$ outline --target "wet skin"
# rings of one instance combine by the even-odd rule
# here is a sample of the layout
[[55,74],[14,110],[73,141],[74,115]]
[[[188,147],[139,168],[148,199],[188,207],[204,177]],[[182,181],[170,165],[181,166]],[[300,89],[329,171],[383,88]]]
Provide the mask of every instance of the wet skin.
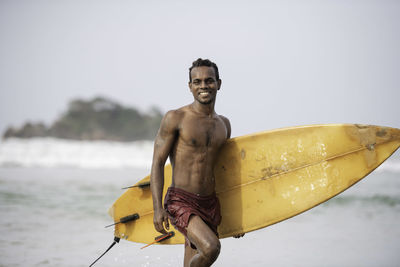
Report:
[[[162,205],[162,192],[164,184],[164,164],[169,156],[173,168],[172,187],[176,187],[192,193],[206,196],[212,194],[215,190],[215,179],[213,170],[220,148],[230,136],[231,131],[229,119],[215,113],[214,108],[217,93],[221,85],[221,80],[217,80],[213,67],[194,67],[191,72],[191,80],[189,86],[194,98],[194,103],[178,109],[167,112],[163,119],[155,141],[151,178],[151,188],[153,197],[154,217],[154,224],[157,231],[164,233],[169,229],[168,216]],[[196,246],[197,250],[185,245],[184,266],[210,266],[218,257],[220,249],[220,242],[215,234],[199,216],[191,215],[187,229],[188,240]]]

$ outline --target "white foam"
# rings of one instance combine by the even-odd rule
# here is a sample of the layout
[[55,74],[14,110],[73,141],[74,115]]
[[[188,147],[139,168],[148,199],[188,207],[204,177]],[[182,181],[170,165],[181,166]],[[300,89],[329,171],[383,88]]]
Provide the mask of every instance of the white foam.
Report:
[[0,145],[0,166],[16,166],[31,167],[35,166],[44,167],[56,167],[65,166],[94,169],[113,168],[132,168],[130,167],[150,168],[152,158],[153,142],[149,141],[126,142],[94,141],[82,141],[66,140],[51,138],[39,138],[25,139],[12,138],[1,141]]

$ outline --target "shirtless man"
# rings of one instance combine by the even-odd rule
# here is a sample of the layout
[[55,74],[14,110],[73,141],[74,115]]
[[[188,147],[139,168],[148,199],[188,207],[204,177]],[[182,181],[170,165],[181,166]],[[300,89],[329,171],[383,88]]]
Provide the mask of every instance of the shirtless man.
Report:
[[[167,233],[165,229],[169,230],[169,220],[186,238],[185,247],[184,266],[210,266],[218,257],[220,250],[220,243],[217,235],[217,227],[221,220],[219,203],[215,193],[215,178],[213,172],[213,168],[220,148],[230,136],[231,132],[230,121],[226,118],[217,114],[214,110],[217,92],[221,86],[217,65],[208,60],[197,59],[189,70],[189,86],[194,98],[194,102],[178,109],[167,112],[163,119],[155,141],[153,160],[151,172],[151,189],[153,198],[154,216],[154,225],[156,230],[163,234]],[[164,165],[169,155],[173,170],[172,183],[169,188],[164,202],[164,208],[162,204],[162,194],[164,183]]]

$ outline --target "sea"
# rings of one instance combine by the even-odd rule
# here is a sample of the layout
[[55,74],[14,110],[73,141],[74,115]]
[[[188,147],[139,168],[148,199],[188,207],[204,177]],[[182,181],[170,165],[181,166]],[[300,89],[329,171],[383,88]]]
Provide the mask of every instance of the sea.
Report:
[[[125,143],[98,141],[72,141],[48,138],[8,139],[0,141],[0,266],[24,267],[29,266],[88,266],[110,246],[113,240],[113,229],[103,227],[113,222],[107,213],[108,209],[123,192],[121,188],[134,184],[150,172],[153,143],[148,141]],[[269,227],[249,233],[240,239],[228,238],[221,240],[222,247],[220,256],[213,266],[371,266],[400,267],[400,154],[398,150],[384,163],[364,179],[338,196],[304,213]],[[184,245],[156,246],[140,249],[142,245],[122,240],[93,266],[182,266]]]

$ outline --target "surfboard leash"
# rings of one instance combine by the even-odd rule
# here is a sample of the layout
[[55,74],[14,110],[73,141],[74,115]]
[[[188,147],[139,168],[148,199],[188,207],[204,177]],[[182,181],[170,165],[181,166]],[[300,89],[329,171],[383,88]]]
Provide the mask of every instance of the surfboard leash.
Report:
[[[140,217],[138,213],[135,213],[121,218],[116,222],[110,225],[105,226],[105,228],[113,226],[120,223],[125,223],[133,221],[139,219]],[[113,243],[110,246],[103,254],[92,263],[89,267],[93,266],[97,261],[101,258],[117,243],[119,243],[120,239],[120,238],[115,236],[114,239]]]
[[[141,248],[142,249],[147,247],[151,245],[168,239],[174,236],[175,234],[175,232],[173,231],[171,231],[166,234],[164,234],[160,236],[155,237],[155,240],[149,244],[148,244]],[[91,267],[111,249],[115,244],[119,243],[120,239],[120,238],[115,236],[114,239],[113,243],[110,246],[105,252],[92,263],[89,267]]]
[[107,250],[99,257],[92,263],[89,267],[93,266],[96,262],[106,254],[115,244],[119,243],[120,239],[119,237],[114,237],[114,241],[113,242]]

